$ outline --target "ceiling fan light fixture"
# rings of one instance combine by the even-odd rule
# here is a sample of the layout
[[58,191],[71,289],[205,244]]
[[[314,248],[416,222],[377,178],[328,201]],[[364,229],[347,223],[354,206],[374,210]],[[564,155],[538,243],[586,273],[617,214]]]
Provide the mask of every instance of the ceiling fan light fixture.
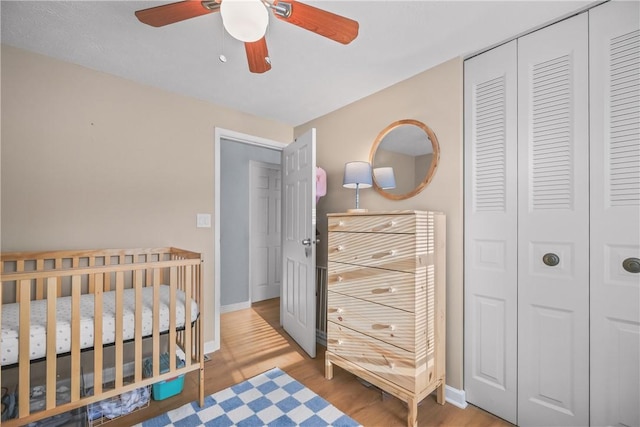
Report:
[[264,5],[261,0],[225,0],[221,3],[220,10],[224,27],[231,36],[243,42],[254,42],[261,39],[265,35],[269,18],[267,9]]

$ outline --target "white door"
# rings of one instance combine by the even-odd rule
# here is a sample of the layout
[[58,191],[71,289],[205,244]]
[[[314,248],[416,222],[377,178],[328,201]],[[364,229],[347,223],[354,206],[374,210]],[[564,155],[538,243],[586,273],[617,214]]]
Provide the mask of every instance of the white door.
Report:
[[281,253],[281,165],[251,161],[250,175],[250,268],[251,302],[280,297],[281,273],[282,264]]
[[281,307],[281,321],[286,332],[312,357],[316,357],[316,327],[315,270],[316,244],[315,172],[316,158],[315,129],[312,129],[284,148],[282,161],[283,187],[282,207],[283,227],[282,247],[283,251],[283,269]]
[[[590,10],[591,132],[591,400],[591,425],[638,426],[640,422],[640,275],[637,271],[640,256],[640,19],[640,2],[611,2]],[[633,268],[633,258],[638,260]]]
[[465,388],[466,400],[515,424],[517,403],[517,74],[517,42],[513,41],[465,62],[465,208]]
[[588,83],[588,15],[584,13],[521,38],[518,42],[518,206],[518,425],[585,426],[589,424],[589,184]]

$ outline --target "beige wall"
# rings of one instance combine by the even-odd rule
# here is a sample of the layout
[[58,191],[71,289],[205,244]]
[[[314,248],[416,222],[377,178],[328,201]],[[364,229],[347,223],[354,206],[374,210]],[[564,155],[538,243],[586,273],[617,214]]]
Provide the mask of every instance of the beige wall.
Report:
[[401,201],[392,201],[384,198],[371,189],[361,190],[360,207],[377,210],[413,209],[443,211],[447,216],[447,384],[458,389],[463,389],[463,215],[462,161],[463,95],[462,76],[463,66],[462,59],[457,58],[435,67],[412,78],[356,102],[348,106],[296,128],[296,136],[314,126],[317,130],[317,164],[327,171],[327,195],[318,202],[318,226],[322,234],[318,263],[326,265],[326,214],[332,212],[342,212],[354,206],[354,191],[342,187],[344,162],[358,160],[368,160],[370,148],[378,133],[392,122],[402,119],[415,119],[423,122],[432,128],[438,138],[440,146],[440,162],[432,182],[424,191],[412,199]]
[[292,141],[293,128],[287,125],[240,113],[60,61],[2,45],[1,82],[1,251],[60,249],[114,248],[174,246],[201,252],[204,258],[205,341],[213,341],[213,228],[196,228],[196,213],[214,213],[214,126],[284,142]]
[[[241,113],[2,45],[1,182],[1,251],[86,248],[176,246],[202,252],[205,260],[205,341],[213,340],[213,229],[196,229],[195,213],[213,213],[214,181],[214,126],[287,143],[293,139],[294,130],[286,125]],[[447,213],[447,321],[447,384],[462,390],[463,341],[462,234],[462,60],[457,58],[295,129],[295,136],[314,126],[318,129],[317,162],[328,172],[328,194],[318,202],[318,227],[325,237],[320,247],[320,264],[326,251],[326,213],[343,211],[354,206],[354,192],[341,187],[344,163],[353,160],[368,160],[370,147],[379,132],[393,121],[410,118],[422,121],[432,128],[440,141],[440,164],[431,185],[411,200],[393,202],[368,189],[361,191],[361,205],[371,210],[406,209],[438,210]]]

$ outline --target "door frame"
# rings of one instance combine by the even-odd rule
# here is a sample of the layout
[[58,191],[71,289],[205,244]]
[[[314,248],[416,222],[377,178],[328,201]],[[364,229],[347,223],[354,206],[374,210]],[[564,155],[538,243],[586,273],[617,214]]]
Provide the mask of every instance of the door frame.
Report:
[[287,144],[265,138],[255,136],[234,131],[218,127],[214,127],[214,243],[214,314],[213,318],[214,324],[214,340],[205,343],[204,353],[210,353],[219,350],[221,341],[220,332],[220,221],[220,192],[221,188],[220,171],[220,145],[222,139],[237,143],[242,143],[259,147],[263,147],[282,151]]

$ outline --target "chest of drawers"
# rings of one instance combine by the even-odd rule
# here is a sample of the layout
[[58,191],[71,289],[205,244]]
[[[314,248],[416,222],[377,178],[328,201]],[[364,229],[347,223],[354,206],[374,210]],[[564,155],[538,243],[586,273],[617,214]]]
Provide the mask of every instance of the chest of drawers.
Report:
[[341,367],[406,402],[409,408],[407,422],[409,426],[417,425],[417,404],[436,389],[438,403],[444,404],[445,370],[445,217],[442,213],[417,211],[328,214],[328,259],[327,350],[325,358],[325,378],[332,379],[334,365]]

